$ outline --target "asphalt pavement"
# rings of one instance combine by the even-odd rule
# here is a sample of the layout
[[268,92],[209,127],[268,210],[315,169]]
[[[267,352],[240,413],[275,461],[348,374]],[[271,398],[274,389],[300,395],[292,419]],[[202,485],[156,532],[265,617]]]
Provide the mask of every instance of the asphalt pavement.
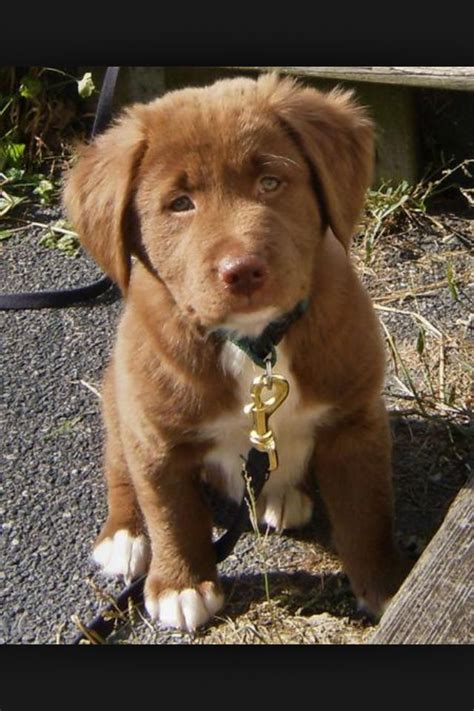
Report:
[[[61,309],[0,312],[2,395],[2,466],[4,491],[2,509],[2,609],[0,636],[7,643],[42,643],[71,638],[77,631],[70,618],[75,613],[87,619],[98,607],[86,579],[94,570],[90,562],[90,544],[105,514],[104,486],[100,474],[101,444],[100,400],[95,392],[111,345],[111,336],[122,304],[116,294],[107,294],[93,304]],[[37,244],[43,228],[32,227],[2,243],[0,286],[3,292],[72,287],[92,282],[100,275],[97,267],[86,257],[71,258],[56,249],[49,249]],[[29,218],[46,225],[61,216],[58,209],[36,210]]]

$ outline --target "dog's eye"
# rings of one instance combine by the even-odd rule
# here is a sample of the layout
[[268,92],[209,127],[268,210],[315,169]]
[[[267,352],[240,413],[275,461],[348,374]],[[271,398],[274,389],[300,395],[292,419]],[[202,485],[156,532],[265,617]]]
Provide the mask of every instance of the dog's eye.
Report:
[[172,201],[170,205],[170,209],[175,212],[182,212],[186,211],[193,210],[195,206],[191,199],[188,196],[184,195],[179,197]]
[[265,192],[271,192],[276,190],[281,184],[281,180],[273,176],[263,176],[260,180],[260,185],[261,189]]

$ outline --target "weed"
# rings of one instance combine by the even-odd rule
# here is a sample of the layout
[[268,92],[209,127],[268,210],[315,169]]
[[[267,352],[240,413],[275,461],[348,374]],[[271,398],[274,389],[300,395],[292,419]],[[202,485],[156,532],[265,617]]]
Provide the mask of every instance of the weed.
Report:
[[15,209],[20,203],[33,202],[43,205],[51,204],[58,197],[59,186],[54,179],[48,178],[42,173],[36,173],[26,174],[25,170],[12,167],[0,174],[0,217],[5,217]]
[[384,183],[376,190],[368,190],[365,218],[365,227],[364,244],[365,248],[366,262],[370,264],[376,238],[386,231],[393,227],[399,216],[401,209],[406,202],[410,199],[411,189],[408,182],[404,181],[394,188],[389,184]]
[[459,293],[456,281],[455,273],[453,265],[448,261],[446,268],[446,276],[449,290],[452,297],[454,301],[459,301]]
[[262,536],[258,524],[257,503],[255,499],[250,477],[244,467],[243,472],[242,471],[249,500],[248,506],[249,512],[249,517],[253,530],[257,537],[258,552],[261,553],[262,574],[264,583],[265,595],[267,602],[271,602],[269,579],[268,572],[265,563],[265,545],[267,541],[268,533]]
[[76,257],[79,253],[80,249],[80,245],[78,237],[76,233],[66,228],[67,224],[66,220],[58,220],[52,224],[38,242],[42,245],[51,248],[56,248],[62,251],[70,257]]
[[[57,200],[60,188],[58,176],[62,172],[69,157],[68,143],[71,138],[81,133],[82,120],[86,114],[83,102],[95,89],[90,72],[78,78],[59,68],[38,67],[22,68],[0,68],[0,218],[10,218],[18,206],[30,203],[48,205]],[[68,251],[73,250],[72,240],[64,240],[56,245]],[[14,232],[8,228],[0,232],[0,239],[7,239]]]
[[0,69],[0,170],[4,171],[10,167],[19,167],[19,160],[27,173],[36,172],[38,166],[47,158],[53,163],[58,153],[63,156],[67,150],[67,142],[71,134],[85,128],[82,124],[84,109],[83,100],[92,94],[95,89],[90,72],[79,78],[62,69],[47,67],[32,67],[25,69],[14,67],[5,67]]
[[449,180],[460,168],[467,177],[472,177],[471,168],[474,163],[474,159],[468,159],[453,167],[445,168],[438,177],[425,176],[417,185],[410,185],[406,180],[395,186],[385,182],[376,189],[368,190],[361,232],[365,255],[365,264],[371,264],[376,243],[383,235],[406,231],[415,227],[419,227],[423,221],[436,222],[434,218],[428,215],[428,205],[431,200],[446,190],[456,188],[469,204],[474,204],[471,189],[462,188]]

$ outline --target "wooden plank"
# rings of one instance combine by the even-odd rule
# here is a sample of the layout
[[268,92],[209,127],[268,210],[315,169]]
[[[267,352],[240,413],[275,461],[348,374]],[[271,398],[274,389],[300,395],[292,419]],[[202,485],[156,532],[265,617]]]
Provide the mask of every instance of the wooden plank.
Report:
[[417,127],[417,116],[416,97],[412,88],[392,85],[358,84],[356,99],[363,105],[369,107],[369,112],[376,125],[375,138],[376,151],[375,156],[375,164],[374,187],[385,182],[391,182],[397,184],[404,180],[414,186],[420,178],[420,154],[419,137]]
[[377,629],[367,643],[371,644],[472,644],[474,639],[473,588],[473,525],[474,477],[471,478],[452,504],[444,521],[382,617]]
[[150,67],[128,66],[121,68],[114,99],[117,104],[125,104],[143,101],[150,101],[165,93],[165,80],[164,67]]
[[358,82],[370,82],[418,87],[427,87],[443,89],[474,90],[474,67],[313,67],[309,66],[297,67],[277,67],[264,66],[260,67],[226,67],[230,69],[265,71],[274,70],[299,76],[304,76],[323,79],[340,80]]

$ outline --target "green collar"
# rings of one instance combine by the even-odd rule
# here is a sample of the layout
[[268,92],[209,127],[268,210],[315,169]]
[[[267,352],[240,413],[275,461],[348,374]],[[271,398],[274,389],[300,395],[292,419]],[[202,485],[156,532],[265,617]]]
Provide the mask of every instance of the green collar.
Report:
[[284,314],[268,324],[259,336],[255,337],[245,336],[239,337],[235,332],[224,329],[220,329],[216,332],[220,337],[233,343],[247,354],[255,364],[264,369],[266,366],[266,360],[270,359],[271,365],[274,366],[276,362],[276,351],[275,347],[282,339],[290,325],[306,312],[309,306],[309,299],[305,299],[297,303],[294,309]]

